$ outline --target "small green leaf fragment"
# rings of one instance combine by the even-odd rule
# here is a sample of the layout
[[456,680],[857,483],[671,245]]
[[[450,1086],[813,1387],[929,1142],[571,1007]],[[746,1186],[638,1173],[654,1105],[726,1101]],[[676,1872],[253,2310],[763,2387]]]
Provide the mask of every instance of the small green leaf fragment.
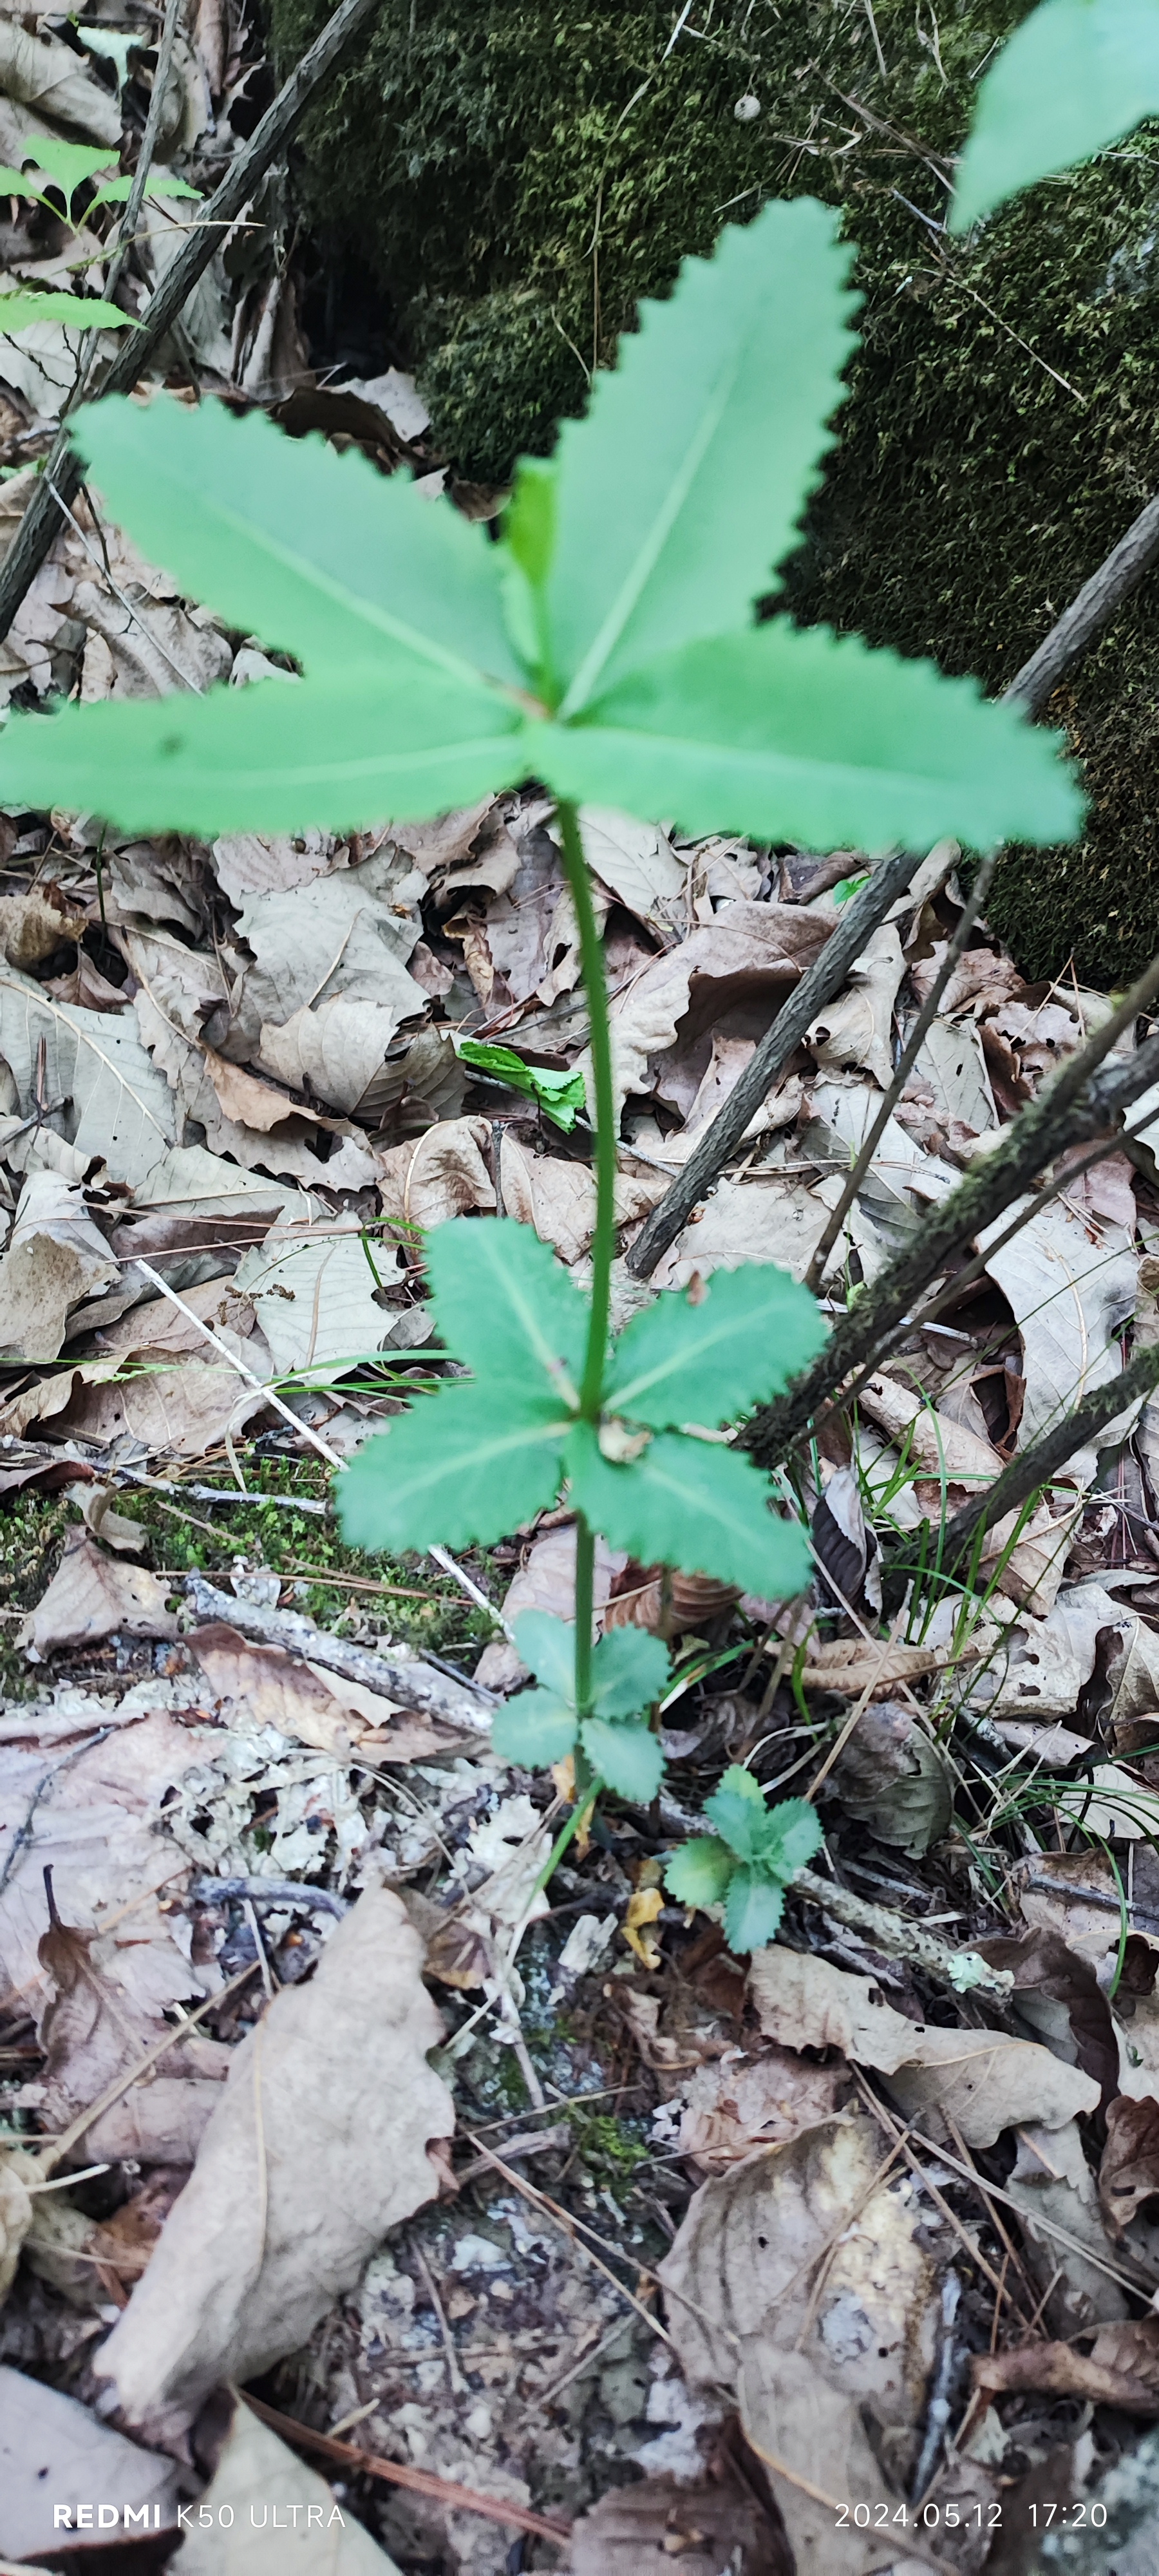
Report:
[[518,462],[513,493],[503,518],[503,540],[533,587],[540,587],[546,578],[550,565],[555,535],[557,473],[552,462],[525,457]]
[[545,1116],[564,1132],[572,1132],[578,1112],[583,1112],[586,1102],[585,1083],[582,1074],[531,1066],[513,1049],[495,1043],[459,1038],[455,1048],[462,1062],[534,1100]]
[[717,1789],[705,1803],[704,1813],[737,1857],[746,1862],[758,1862],[763,1859],[767,1845],[768,1811],[760,1785],[749,1770],[735,1764],[726,1771]]
[[594,1770],[616,1794],[635,1801],[648,1801],[657,1793],[664,1767],[664,1754],[658,1738],[645,1724],[615,1723],[591,1716],[580,1723],[580,1738],[585,1753]]
[[784,1890],[780,1884],[753,1868],[741,1866],[733,1873],[725,1901],[725,1935],[731,1950],[743,1954],[761,1948],[774,1939],[783,1914]]
[[564,1703],[572,1705],[574,1679],[575,1625],[543,1612],[527,1610],[514,1620],[515,1641],[520,1657],[539,1681],[550,1689]]
[[74,330],[140,328],[139,324],[117,306],[103,300],[52,290],[20,290],[0,295],[0,335],[10,335],[40,322],[52,321]]
[[496,1712],[492,1726],[492,1749],[500,1759],[540,1770],[565,1759],[577,1740],[576,1713],[551,1690],[531,1689],[515,1696]]
[[677,1849],[668,1861],[664,1873],[664,1886],[680,1903],[703,1908],[722,1901],[735,1868],[734,1860],[725,1843],[715,1835],[697,1837]]
[[660,1639],[632,1625],[608,1631],[594,1648],[592,1660],[593,1713],[611,1720],[631,1717],[651,1708],[661,1695],[668,1677],[669,1654]]
[[630,1322],[614,1348],[605,1399],[608,1409],[657,1428],[691,1422],[713,1427],[770,1398],[813,1359],[824,1343],[827,1328],[814,1298],[784,1270],[771,1264],[747,1264],[733,1271],[718,1270],[694,1289],[666,1291]]
[[364,1444],[336,1484],[337,1505],[346,1541],[372,1551],[490,1542],[552,1504],[559,1486],[565,1423],[553,1417],[549,1405],[529,1398],[519,1407],[490,1387],[454,1381]]

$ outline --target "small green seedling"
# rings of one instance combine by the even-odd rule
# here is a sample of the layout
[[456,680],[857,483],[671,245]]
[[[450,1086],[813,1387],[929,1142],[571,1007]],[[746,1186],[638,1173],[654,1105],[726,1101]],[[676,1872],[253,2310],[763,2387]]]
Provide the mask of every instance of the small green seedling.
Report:
[[[27,137],[23,160],[36,164],[35,172],[0,167],[0,197],[21,197],[56,210],[47,191],[51,188],[64,197],[69,224],[75,226],[74,202],[79,189],[108,167],[116,155],[105,148],[79,145],[50,137]],[[17,290],[0,295],[0,335],[11,335],[39,322],[55,322],[70,330],[139,328],[133,317],[111,302],[58,290]],[[198,190],[163,170],[149,173],[145,189],[148,196],[198,197]],[[116,175],[97,189],[86,212],[90,216],[100,205],[127,202],[134,184],[130,176]]]
[[675,1851],[665,1870],[665,1887],[680,1902],[697,1908],[723,1907],[724,1930],[731,1949],[749,1952],[772,1941],[779,1926],[787,1887],[818,1850],[823,1834],[810,1802],[796,1797],[769,1808],[759,1784],[749,1770],[733,1765],[725,1773],[716,1792],[706,1802],[704,1812],[716,1829],[712,1835],[695,1838]]
[[[592,1638],[596,1532],[640,1561],[700,1571],[764,1596],[790,1597],[807,1580],[807,1542],[726,1428],[784,1387],[818,1350],[825,1328],[811,1296],[773,1265],[749,1266],[666,1292],[611,1338],[618,1112],[602,947],[580,832],[580,801],[818,848],[922,847],[947,832],[979,847],[1005,836],[1043,845],[1076,835],[1083,802],[1052,737],[966,682],[831,632],[755,615],[796,543],[853,347],[847,251],[832,211],[800,198],[724,231],[713,258],[687,260],[672,298],[648,305],[550,462],[524,461],[496,544],[451,507],[316,440],[289,440],[258,412],[236,422],[215,403],[101,401],[78,414],[78,439],[105,502],[143,550],[234,627],[293,657],[301,680],[11,717],[0,742],[0,801],[92,811],[132,831],[274,832],[432,814],[531,779],[554,793],[589,1014],[596,1211],[587,1297],[530,1228],[504,1220],[460,1220],[435,1229],[426,1255],[436,1321],[445,1347],[467,1369],[367,1443],[338,1483],[345,1535],[372,1551],[497,1540],[567,1495],[576,1519],[575,1627],[539,1623],[528,1649],[540,1686],[497,1720],[496,1742],[526,1760],[575,1759],[574,1831],[603,1779],[638,1798],[654,1792],[661,1752],[647,1716],[663,1684],[663,1649],[641,1636]],[[811,1810],[766,1808],[742,1773],[723,1807],[730,1939],[768,1938],[784,1883],[817,1841]]]
[[663,1770],[662,1748],[648,1721],[659,1699],[667,1681],[669,1654],[658,1639],[634,1627],[617,1628],[600,1639],[591,1652],[590,1715],[581,1715],[575,1698],[575,1627],[547,1614],[527,1611],[514,1623],[517,1649],[541,1686],[514,1697],[496,1717],[493,1728],[493,1748],[503,1759],[538,1769],[564,1761],[579,1743],[594,1777],[628,1799],[644,1803],[657,1793]]

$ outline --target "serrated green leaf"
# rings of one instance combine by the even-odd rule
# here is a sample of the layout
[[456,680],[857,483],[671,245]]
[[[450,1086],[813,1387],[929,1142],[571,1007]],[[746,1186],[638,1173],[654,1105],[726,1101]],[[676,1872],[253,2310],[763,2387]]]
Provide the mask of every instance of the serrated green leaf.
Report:
[[630,1322],[615,1346],[605,1398],[607,1409],[660,1429],[692,1421],[709,1427],[726,1422],[758,1402],[768,1401],[818,1353],[827,1330],[814,1298],[784,1270],[769,1264],[750,1264],[733,1271],[719,1270],[694,1290],[665,1292]]
[[577,1740],[578,1725],[575,1711],[550,1690],[533,1689],[519,1693],[494,1714],[491,1735],[492,1750],[503,1760],[530,1768],[543,1769],[565,1759]]
[[527,1394],[563,1410],[583,1359],[588,1321],[586,1304],[554,1253],[530,1228],[513,1220],[459,1218],[437,1227],[429,1239],[427,1262],[438,1325],[448,1347],[482,1379],[517,1403]]
[[81,185],[116,162],[118,155],[115,148],[76,144],[47,135],[25,137],[25,158],[34,161],[64,194],[71,221],[72,199]]
[[820,627],[799,631],[780,618],[745,633],[708,640],[634,671],[574,725],[532,728],[535,773],[568,798],[673,816],[685,831],[733,830],[762,838],[798,839],[821,851],[851,840],[873,850],[897,840],[916,849],[947,833],[980,848],[1006,837],[1046,845],[1075,837],[1084,803],[1058,750],[1061,738],[1034,726],[1011,706],[984,702],[976,681],[944,678],[931,661],[909,661]]
[[567,1429],[544,1400],[521,1405],[485,1386],[454,1381],[365,1443],[336,1483],[336,1502],[346,1542],[374,1551],[493,1541],[553,1503],[560,1483],[562,1443]]
[[607,1631],[594,1648],[592,1659],[592,1710],[601,1717],[614,1720],[631,1717],[651,1708],[659,1698],[668,1679],[669,1653],[660,1639],[643,1630],[630,1626]]
[[[296,655],[310,674],[387,670],[393,689],[410,662],[474,687],[483,674],[495,681],[523,683],[503,622],[500,550],[447,502],[426,499],[402,472],[386,479],[355,449],[341,456],[318,436],[290,439],[257,410],[236,421],[218,401],[207,401],[194,410],[160,395],[149,405],[111,398],[88,405],[77,415],[77,441],[115,517],[152,561],[164,563],[188,593],[226,615],[230,623]],[[373,759],[374,737],[366,706],[361,757]],[[431,811],[395,802],[379,811]]]
[[568,1445],[567,1466],[573,1503],[614,1547],[623,1547],[644,1564],[657,1562],[717,1577],[768,1597],[789,1599],[803,1588],[809,1578],[809,1557],[804,1532],[768,1512],[769,1484],[747,1458],[726,1447],[670,1432],[656,1434],[640,1457],[625,1466],[604,1459],[589,1425],[576,1425]]
[[100,299],[84,297],[60,291],[20,290],[0,295],[0,335],[8,336],[39,322],[52,321],[74,330],[140,328],[120,307]]
[[577,1113],[585,1108],[586,1096],[583,1074],[555,1071],[527,1064],[513,1048],[459,1037],[456,1048],[461,1061],[503,1083],[535,1101],[546,1117],[566,1133],[573,1131]]
[[742,1866],[733,1872],[725,1900],[725,1934],[730,1948],[738,1953],[751,1952],[766,1945],[773,1940],[782,1918],[784,1902],[784,1888],[757,1870]]
[[831,435],[825,426],[841,395],[841,374],[854,342],[846,323],[855,301],[844,289],[851,255],[838,241],[838,217],[814,201],[768,203],[750,225],[725,227],[710,259],[686,259],[672,298],[641,305],[639,330],[622,337],[615,371],[597,374],[586,419],[563,424],[557,452],[556,532],[545,592],[552,658],[568,715],[639,663],[699,636],[747,625],[753,603],[790,547]]
[[43,187],[27,172],[19,172],[7,167],[0,167],[0,197],[20,196],[39,202],[44,202]]
[[521,1661],[565,1705],[574,1705],[575,1622],[565,1622],[547,1613],[528,1610],[518,1615],[513,1624],[516,1645]]
[[[201,192],[171,172],[159,169],[149,173],[145,184],[145,197],[151,199],[169,197],[189,199],[201,202]],[[135,183],[130,175],[120,175],[104,184],[98,189],[87,210],[86,218],[106,203],[128,203]]]
[[706,1907],[723,1899],[735,1868],[734,1858],[722,1840],[715,1835],[697,1836],[672,1854],[664,1870],[664,1886],[681,1903],[691,1906]]
[[664,1768],[664,1754],[658,1738],[645,1724],[613,1723],[591,1716],[580,1723],[580,1741],[595,1773],[617,1794],[635,1801],[648,1801],[656,1795]]
[[949,230],[960,233],[1007,198],[1045,176],[1071,167],[1127,134],[1143,118],[1159,112],[1159,7],[1156,0],[1042,0],[1042,4],[1018,26],[981,82],[974,121],[958,170]]
[[526,769],[519,718],[494,692],[470,689],[401,658],[394,676],[353,670],[344,681],[260,682],[148,702],[71,706],[50,717],[14,714],[0,736],[0,797],[95,812],[133,833],[180,829],[207,839],[234,831],[291,832],[312,824],[347,829],[386,813],[429,812],[452,807],[518,780]]
[[765,1849],[765,1866],[775,1866],[777,1874],[787,1883],[806,1865],[819,1849],[823,1840],[822,1829],[812,1804],[803,1797],[782,1801],[767,1811],[768,1837]]
[[746,1768],[734,1765],[727,1770],[716,1790],[705,1803],[704,1813],[738,1859],[748,1863],[760,1863],[767,1848],[769,1813],[760,1785]]

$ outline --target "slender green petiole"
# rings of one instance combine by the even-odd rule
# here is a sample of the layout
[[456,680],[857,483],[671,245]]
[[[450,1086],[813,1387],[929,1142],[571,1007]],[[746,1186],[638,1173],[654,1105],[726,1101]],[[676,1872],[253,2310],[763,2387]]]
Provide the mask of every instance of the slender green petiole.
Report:
[[[576,806],[563,800],[557,808],[565,865],[579,932],[582,974],[590,1016],[594,1098],[596,1221],[593,1243],[590,1320],[579,1395],[580,1416],[594,1425],[599,1419],[609,1326],[611,1268],[615,1245],[616,1124],[609,1019],[602,944],[596,920]],[[581,1717],[591,1709],[595,1535],[581,1515],[576,1532],[575,1699]],[[577,1800],[583,1796],[583,1785],[577,1748]]]
[[561,1831],[535,1884],[530,1902],[546,1887],[570,1843],[589,1818],[604,1783],[597,1775],[588,1785],[586,1792],[579,1794],[570,1816]]

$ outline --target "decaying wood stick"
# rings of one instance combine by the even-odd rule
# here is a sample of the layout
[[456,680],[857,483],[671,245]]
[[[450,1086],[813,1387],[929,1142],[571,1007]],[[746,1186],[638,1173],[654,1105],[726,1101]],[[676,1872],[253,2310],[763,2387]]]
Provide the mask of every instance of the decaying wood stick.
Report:
[[185,1579],[185,1595],[202,1621],[225,1623],[247,1637],[278,1646],[306,1661],[317,1663],[435,1722],[478,1735],[489,1735],[494,1705],[492,1698],[466,1681],[457,1682],[417,1657],[410,1659],[399,1647],[381,1655],[330,1633],[300,1613],[275,1609],[223,1593],[198,1573]]
[[1087,1141],[1116,1127],[1125,1107],[1159,1078],[1159,1036],[1148,1039],[1134,1054],[1100,1070],[1115,1041],[1149,1007],[1159,989],[1158,957],[1102,1026],[1011,1123],[993,1149],[979,1157],[959,1186],[926,1212],[911,1239],[841,1317],[819,1358],[783,1395],[754,1415],[745,1442],[762,1467],[778,1465],[805,1431],[818,1408],[859,1369],[882,1352],[888,1335],[904,1320],[918,1297],[945,1269],[950,1260],[1022,1195],[1070,1144]]
[[[192,226],[182,248],[150,298],[139,326],[125,330],[123,343],[99,391],[103,394],[132,392],[222,241],[224,229],[238,218],[324,79],[377,0],[343,0],[289,77]],[[72,502],[84,478],[84,465],[63,422],[0,570],[0,638],[4,637],[62,522],[59,501]]]
[[[1076,1452],[1140,1397],[1151,1395],[1159,1384],[1159,1347],[1158,1343],[1136,1355],[1124,1371],[1096,1389],[1005,1468],[992,1485],[972,1497],[950,1520],[942,1536],[940,1553],[942,1565],[949,1570],[977,1536],[1023,1504],[1039,1488],[1047,1484]],[[901,1548],[890,1551],[890,1563],[900,1560]],[[917,1532],[907,1534],[906,1550]]]
[[239,2392],[242,2402],[286,2442],[298,2444],[322,2456],[441,2503],[448,2510],[470,2512],[490,2519],[512,2530],[548,2540],[562,2547],[570,2537],[571,2525],[541,2516],[517,2503],[465,2487],[430,2472],[387,2459],[324,2434],[266,2404],[246,2389]]
[[1017,702],[1031,715],[1042,709],[1065,672],[1107,624],[1112,616],[1143,578],[1159,554],[1159,494],[1147,504],[1003,692],[1003,702]]
[[852,1892],[806,1868],[798,1871],[792,1880],[792,1892],[809,1903],[822,1907],[834,1918],[888,1956],[904,1958],[956,1992],[970,1991],[990,1995],[1003,2002],[1009,1999],[1013,1981],[1011,1972],[993,1968],[970,1948],[955,1950],[923,1928],[919,1921],[855,1896]]
[[701,1140],[655,1210],[651,1213],[627,1256],[627,1267],[636,1278],[646,1279],[683,1226],[694,1205],[711,1188],[775,1080],[795,1052],[813,1020],[843,986],[856,959],[895,901],[901,897],[921,862],[913,852],[900,851],[882,860],[858,895],[851,900],[823,949],[791,993]]

